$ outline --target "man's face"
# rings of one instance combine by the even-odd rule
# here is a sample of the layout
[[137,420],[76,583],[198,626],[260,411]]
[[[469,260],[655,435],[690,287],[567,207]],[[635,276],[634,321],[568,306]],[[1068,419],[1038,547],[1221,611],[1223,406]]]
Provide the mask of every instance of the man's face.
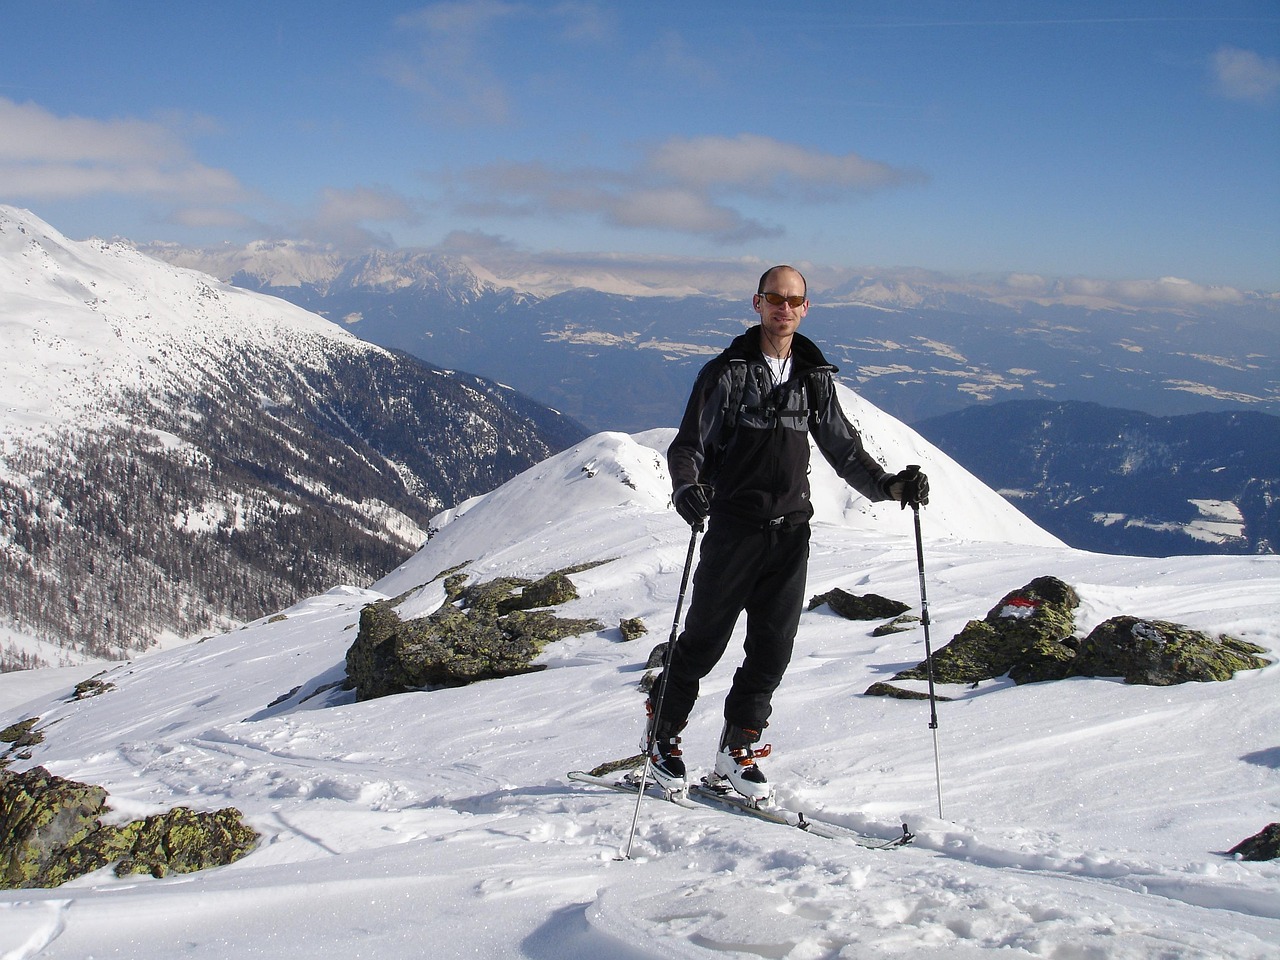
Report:
[[805,298],[799,306],[793,306],[786,300],[777,305],[768,302],[764,294],[777,294],[783,297],[805,297],[804,279],[796,272],[791,270],[779,270],[772,273],[766,280],[763,293],[754,295],[753,306],[760,317],[764,332],[773,339],[790,338],[807,312],[809,301]]

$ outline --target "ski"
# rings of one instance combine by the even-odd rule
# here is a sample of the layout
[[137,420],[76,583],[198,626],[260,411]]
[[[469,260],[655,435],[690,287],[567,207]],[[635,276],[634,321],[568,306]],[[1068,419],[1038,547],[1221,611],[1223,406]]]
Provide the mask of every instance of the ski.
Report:
[[869,836],[847,827],[822,820],[809,818],[805,814],[774,805],[762,806],[734,792],[728,787],[709,784],[705,781],[690,785],[689,795],[692,799],[710,804],[718,804],[739,813],[781,825],[793,827],[815,835],[834,840],[847,840],[869,849],[892,849],[910,844],[915,838],[906,823],[902,824],[902,833],[888,839]]
[[[868,849],[884,850],[897,848],[911,843],[915,838],[906,824],[902,824],[902,834],[888,839],[869,836],[855,830],[822,820],[813,820],[802,813],[798,813],[776,806],[758,806],[727,788],[722,788],[703,782],[691,784],[687,795],[668,795],[651,782],[652,795],[688,809],[696,808],[728,810],[776,824],[794,828],[829,839],[850,841]],[[567,776],[572,781],[597,786],[635,795],[638,785],[624,776],[598,776],[582,771],[570,771]]]
[[[636,795],[639,781],[631,779],[634,773],[621,776],[599,776],[583,771],[572,771],[567,774],[569,780]],[[696,808],[701,806],[686,796],[669,794],[655,780],[650,779],[647,785],[647,796],[668,801],[687,808]]]

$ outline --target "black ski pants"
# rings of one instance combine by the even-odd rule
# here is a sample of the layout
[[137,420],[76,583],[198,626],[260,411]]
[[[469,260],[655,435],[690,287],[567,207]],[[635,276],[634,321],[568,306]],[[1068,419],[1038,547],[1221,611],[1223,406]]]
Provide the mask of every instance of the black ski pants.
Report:
[[700,683],[723,657],[741,612],[747,612],[744,658],[735,675],[724,705],[724,718],[730,724],[747,729],[763,730],[772,711],[771,699],[790,661],[803,603],[809,553],[810,528],[808,523],[753,524],[722,517],[713,517],[702,543],[686,623],[671,653],[659,724],[683,728],[699,694]]

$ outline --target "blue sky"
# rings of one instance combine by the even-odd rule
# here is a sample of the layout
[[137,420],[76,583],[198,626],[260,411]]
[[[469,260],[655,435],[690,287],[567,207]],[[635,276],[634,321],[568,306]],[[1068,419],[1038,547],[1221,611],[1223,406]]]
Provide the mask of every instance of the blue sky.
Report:
[[1005,2],[582,2],[358,3],[11,0],[0,5],[6,52],[0,63],[0,201],[28,207],[65,233],[208,244],[285,236],[330,242],[537,254],[804,262],[848,267],[916,267],[962,274],[1020,273],[1112,279],[1184,278],[1200,284],[1280,291],[1280,5],[1273,0]]

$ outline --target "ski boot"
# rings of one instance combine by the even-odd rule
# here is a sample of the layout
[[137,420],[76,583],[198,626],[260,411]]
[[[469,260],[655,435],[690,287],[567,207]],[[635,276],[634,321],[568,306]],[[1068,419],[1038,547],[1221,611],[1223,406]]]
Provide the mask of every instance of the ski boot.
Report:
[[773,797],[773,789],[755,761],[771,754],[771,744],[758,749],[753,746],[760,738],[761,730],[746,729],[726,723],[715,763],[716,780],[721,784],[727,782],[730,787],[757,806]]
[[[684,725],[660,720],[646,738],[648,742],[642,746],[649,752],[650,768],[656,782],[668,797],[681,797],[687,794],[686,768],[680,747],[681,739],[679,734]],[[652,704],[646,703],[647,707],[652,725]]]

